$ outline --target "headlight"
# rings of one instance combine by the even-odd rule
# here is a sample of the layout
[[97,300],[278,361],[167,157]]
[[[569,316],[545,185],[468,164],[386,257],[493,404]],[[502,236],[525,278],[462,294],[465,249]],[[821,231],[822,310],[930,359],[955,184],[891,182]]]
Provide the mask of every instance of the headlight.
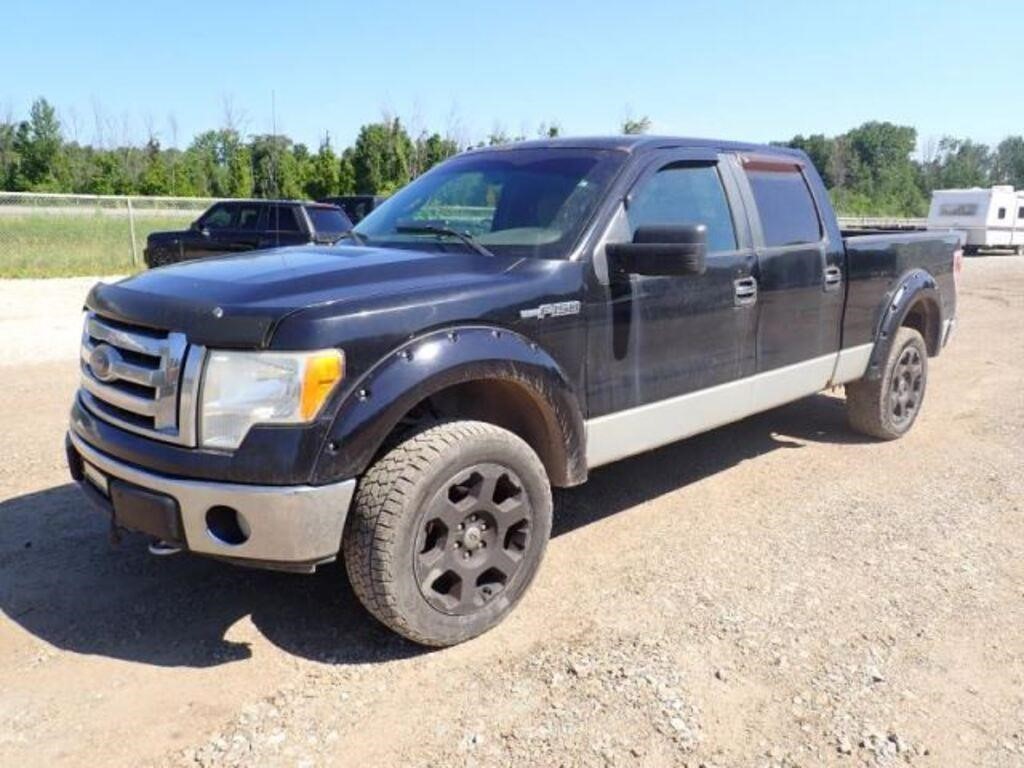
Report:
[[314,418],[333,389],[344,376],[344,356],[341,351],[332,349],[312,352],[257,352],[211,351],[207,359],[201,394],[200,425],[201,445],[208,448],[234,449],[239,446],[251,427],[256,424],[293,424],[309,422]]

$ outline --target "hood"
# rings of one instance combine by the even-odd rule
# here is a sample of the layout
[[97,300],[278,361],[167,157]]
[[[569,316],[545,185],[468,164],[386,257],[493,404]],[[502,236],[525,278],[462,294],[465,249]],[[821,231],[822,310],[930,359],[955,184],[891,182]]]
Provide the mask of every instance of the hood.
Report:
[[331,247],[298,246],[182,263],[148,271],[114,284],[97,284],[90,293],[86,303],[88,308],[131,324],[185,332],[191,341],[212,346],[258,348],[267,346],[277,324],[292,313],[327,304],[349,304],[370,300],[375,296],[421,291],[434,285],[452,290],[487,283],[516,266],[519,260],[500,256],[491,258],[469,251],[427,251],[346,246]]
[[173,242],[188,234],[189,230],[168,230],[166,231],[156,231],[152,232],[147,235],[147,242],[152,243]]

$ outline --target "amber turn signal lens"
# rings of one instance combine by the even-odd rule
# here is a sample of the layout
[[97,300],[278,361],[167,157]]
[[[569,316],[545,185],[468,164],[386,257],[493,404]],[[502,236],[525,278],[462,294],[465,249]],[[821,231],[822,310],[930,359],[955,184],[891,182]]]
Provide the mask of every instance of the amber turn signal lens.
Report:
[[329,350],[311,357],[306,361],[302,385],[300,408],[300,414],[304,420],[309,421],[317,414],[336,385],[344,376],[344,354],[339,350]]

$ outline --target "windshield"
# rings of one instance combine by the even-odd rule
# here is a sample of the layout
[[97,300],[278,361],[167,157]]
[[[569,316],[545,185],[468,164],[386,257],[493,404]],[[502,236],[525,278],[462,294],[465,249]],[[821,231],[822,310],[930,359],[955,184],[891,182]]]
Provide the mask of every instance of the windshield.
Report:
[[454,229],[466,233],[494,253],[516,256],[564,257],[575,243],[626,155],[615,151],[559,148],[475,152],[453,158],[412,182],[380,206],[354,228],[372,244],[424,247],[424,243],[444,241],[446,247],[463,247],[456,238],[424,232],[416,233],[409,231],[417,226]]

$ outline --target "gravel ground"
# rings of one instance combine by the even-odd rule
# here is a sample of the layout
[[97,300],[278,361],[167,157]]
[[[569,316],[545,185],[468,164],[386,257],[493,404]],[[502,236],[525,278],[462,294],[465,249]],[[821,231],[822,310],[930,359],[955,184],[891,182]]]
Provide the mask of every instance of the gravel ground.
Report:
[[[556,532],[535,586],[512,617],[490,634],[457,648],[426,653],[378,628],[356,604],[340,568],[327,568],[312,577],[246,571],[185,556],[155,560],[133,536],[111,551],[104,527],[66,480],[60,444],[76,374],[77,308],[89,281],[0,282],[0,411],[7,436],[0,466],[0,765],[222,766],[823,766],[1024,766],[1024,330],[1024,260],[995,256],[967,260],[958,333],[947,353],[932,362],[926,406],[912,433],[898,443],[873,443],[846,430],[841,394],[819,395],[670,447],[599,470],[585,487],[556,494]],[[32,320],[34,305],[52,307],[60,296],[58,320]]]
[[120,278],[116,277],[88,277],[51,279],[0,280],[0,339],[2,339],[3,365],[21,365],[46,361],[74,359],[81,341],[82,318],[81,313],[84,300],[90,288],[99,280],[113,282]]

